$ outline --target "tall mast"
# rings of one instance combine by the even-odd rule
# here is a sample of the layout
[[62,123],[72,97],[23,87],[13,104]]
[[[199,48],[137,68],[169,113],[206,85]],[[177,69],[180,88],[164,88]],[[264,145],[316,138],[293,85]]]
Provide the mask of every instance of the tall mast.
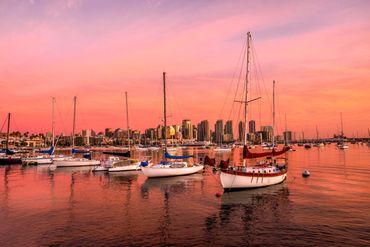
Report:
[[10,129],[10,121],[11,113],[8,113],[8,124],[7,129],[6,144],[6,150],[8,150],[9,135]]
[[316,132],[317,142],[319,142],[319,135],[318,130],[318,126],[316,124]]
[[76,104],[77,98],[75,95],[74,100],[74,107],[73,118],[73,122],[72,137],[72,149],[73,149],[75,144],[74,140],[75,134],[75,129],[76,113]]
[[[167,126],[166,117],[166,72],[163,72],[163,85],[164,101],[164,129],[165,145],[165,154],[167,151],[167,141],[166,136],[167,138],[166,133]],[[166,157],[164,154],[164,158],[166,161]]]
[[126,114],[127,128],[128,144],[128,148],[130,151],[130,139],[129,124],[128,105],[128,99],[127,92],[125,92],[126,104]]
[[54,106],[55,102],[55,98],[53,96],[52,98],[52,147],[54,147],[55,141],[54,142],[55,136],[54,129],[55,125],[54,110],[55,104]]
[[272,110],[273,121],[272,136],[272,145],[273,145],[272,147],[274,148],[274,137],[275,121],[275,81],[273,81],[273,112]]
[[247,134],[246,136],[247,130],[247,111],[248,93],[249,74],[249,65],[250,47],[250,43],[251,35],[249,31],[247,34],[247,55],[246,68],[245,87],[245,93],[244,112],[244,134],[243,145],[245,146],[247,143]]
[[288,143],[287,138],[287,121],[286,112],[285,115],[285,130],[284,139],[285,145],[286,147]]
[[[246,146],[247,144],[247,113],[248,95],[248,91],[249,73],[249,65],[250,47],[250,43],[251,35],[249,31],[247,34],[247,53],[246,68],[245,87],[245,91],[244,110],[244,133],[243,146]],[[246,166],[246,159],[243,159],[243,166]]]
[[343,130],[343,123],[342,116],[342,112],[340,112],[341,124],[341,135],[342,139],[344,135]]

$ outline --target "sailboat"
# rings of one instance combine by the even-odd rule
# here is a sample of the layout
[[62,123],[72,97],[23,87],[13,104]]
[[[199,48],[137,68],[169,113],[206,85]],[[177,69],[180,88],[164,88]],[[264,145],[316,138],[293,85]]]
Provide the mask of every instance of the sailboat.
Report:
[[[125,92],[126,106],[126,118],[127,126],[128,146],[128,152],[127,152],[129,155],[127,159],[120,159],[116,157],[109,157],[108,160],[104,164],[109,167],[108,170],[110,172],[114,172],[131,171],[140,170],[142,162],[136,159],[134,159],[130,158],[130,147],[131,149],[130,142],[130,134],[128,108],[128,99],[127,92]],[[146,163],[144,164],[148,164],[151,162],[149,161],[142,161]]]
[[8,113],[8,118],[7,122],[8,122],[7,126],[6,145],[5,149],[1,149],[0,152],[0,165],[20,164],[22,162],[20,157],[19,157],[11,156],[15,154],[15,152],[11,150],[9,150],[9,145],[8,147],[9,142],[9,138],[10,126],[11,113]]
[[165,139],[164,160],[158,164],[153,164],[145,166],[146,165],[142,166],[142,171],[145,176],[149,177],[169,177],[174,176],[187,175],[195,173],[202,171],[204,166],[201,164],[194,164],[190,167],[187,161],[175,161],[178,160],[184,160],[193,156],[178,156],[170,155],[167,151],[167,134],[166,129],[167,131],[166,100],[166,72],[163,72],[163,81],[164,103],[164,121]]
[[32,156],[28,157],[22,158],[22,164],[25,165],[30,165],[35,164],[33,165],[44,164],[52,164],[54,155],[55,147],[54,127],[55,122],[54,119],[54,111],[55,99],[56,98],[52,97],[52,144],[49,150],[37,150],[36,153],[44,154],[42,155]]
[[[76,108],[77,98],[75,95],[74,100],[74,111],[73,118],[72,139],[72,157],[68,157],[57,159],[59,160],[54,160],[53,163],[58,167],[70,167],[91,166],[95,166],[100,165],[100,161],[99,160],[95,160],[89,159],[91,158],[91,154],[90,153],[82,158],[73,157],[75,153],[80,153],[79,150],[75,150],[74,147],[75,132],[76,112]],[[89,158],[85,158],[85,157],[89,157]]]
[[324,143],[319,140],[318,128],[316,125],[316,143],[314,143],[314,146],[317,147],[324,147]]
[[[276,151],[274,147],[271,151],[259,153],[253,153],[249,151],[247,144],[247,135],[244,133],[243,145],[243,166],[229,166],[229,161],[221,161],[220,166],[221,169],[220,174],[220,178],[222,186],[225,190],[255,188],[273,185],[283,182],[285,179],[287,174],[286,163],[280,164],[277,161],[275,157],[285,153],[291,148],[289,147],[284,147],[281,151]],[[240,102],[244,104],[244,132],[246,134],[247,118],[247,107],[250,102],[259,98],[248,100],[249,65],[249,60],[251,36],[250,31],[247,34],[247,58],[244,96],[245,100]],[[261,157],[271,157],[253,166],[247,166],[247,159],[263,158]],[[275,126],[275,80],[273,83],[273,130]],[[274,143],[274,132],[273,134],[272,143]]]
[[341,135],[340,140],[337,144],[337,147],[340,149],[347,149],[349,148],[348,144],[344,142],[344,138],[343,125],[342,113],[340,113],[341,123]]

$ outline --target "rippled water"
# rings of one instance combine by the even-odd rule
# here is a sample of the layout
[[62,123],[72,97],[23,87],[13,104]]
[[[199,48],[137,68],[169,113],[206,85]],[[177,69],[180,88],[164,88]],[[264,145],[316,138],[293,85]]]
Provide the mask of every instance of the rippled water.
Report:
[[[148,179],[139,172],[121,173],[112,175],[92,173],[88,168],[59,168],[53,171],[46,166],[30,167],[12,166],[0,168],[0,246],[161,246],[165,245],[192,246],[245,246],[249,245],[298,246],[370,246],[370,149],[364,145],[351,145],[349,150],[337,150],[333,144],[325,147],[306,150],[301,147],[294,147],[298,151],[289,153],[289,167],[287,180],[281,184],[261,189],[233,192],[225,192],[220,198],[214,195],[222,191],[217,177],[209,170],[202,174],[170,178]],[[207,153],[214,157],[213,151],[190,149],[183,152],[201,156]],[[311,177],[302,179],[301,172],[306,168],[310,170]],[[236,151],[231,155],[234,160],[240,158],[240,153]],[[228,157],[228,154],[216,154],[217,158]],[[157,153],[153,159],[160,158]]]

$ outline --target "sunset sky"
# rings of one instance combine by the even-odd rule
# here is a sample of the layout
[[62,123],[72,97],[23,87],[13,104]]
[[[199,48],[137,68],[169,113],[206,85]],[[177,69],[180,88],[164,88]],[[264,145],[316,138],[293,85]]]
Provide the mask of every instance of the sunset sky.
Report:
[[[286,113],[288,129],[298,132],[304,131],[306,137],[316,136],[316,124],[322,137],[330,136],[340,128],[340,111],[343,115],[344,132],[348,136],[356,135],[367,136],[370,120],[370,1],[201,1],[149,0],[145,1],[83,0],[48,1],[44,0],[0,0],[0,125],[10,111],[14,118],[12,130],[43,132],[51,130],[51,96],[55,97],[57,102],[56,117],[57,132],[70,133],[72,126],[72,96],[78,96],[77,117],[77,129],[93,129],[100,132],[106,127],[125,128],[124,92],[128,91],[131,128],[142,130],[162,124],[162,72],[166,71],[168,76],[169,124],[180,124],[182,119],[190,118],[194,124],[204,119],[209,119],[212,127],[217,119],[221,118],[225,121],[231,116],[230,111],[237,83],[232,80],[234,73],[239,74],[237,65],[248,31],[252,33],[253,42],[263,80],[259,80],[262,100],[250,105],[251,118],[256,119],[258,125],[271,125],[271,99],[272,79],[277,81],[277,128],[280,133],[284,128],[284,117]],[[252,89],[258,83],[251,80]]]

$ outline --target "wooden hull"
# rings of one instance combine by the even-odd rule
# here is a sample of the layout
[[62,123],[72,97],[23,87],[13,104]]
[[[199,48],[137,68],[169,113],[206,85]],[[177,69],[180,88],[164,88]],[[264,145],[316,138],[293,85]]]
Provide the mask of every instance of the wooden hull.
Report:
[[286,177],[286,172],[281,172],[274,174],[256,174],[239,172],[225,171],[221,171],[220,177],[221,183],[224,189],[247,189],[263,187],[269,186],[273,185],[278,184],[284,181]]

